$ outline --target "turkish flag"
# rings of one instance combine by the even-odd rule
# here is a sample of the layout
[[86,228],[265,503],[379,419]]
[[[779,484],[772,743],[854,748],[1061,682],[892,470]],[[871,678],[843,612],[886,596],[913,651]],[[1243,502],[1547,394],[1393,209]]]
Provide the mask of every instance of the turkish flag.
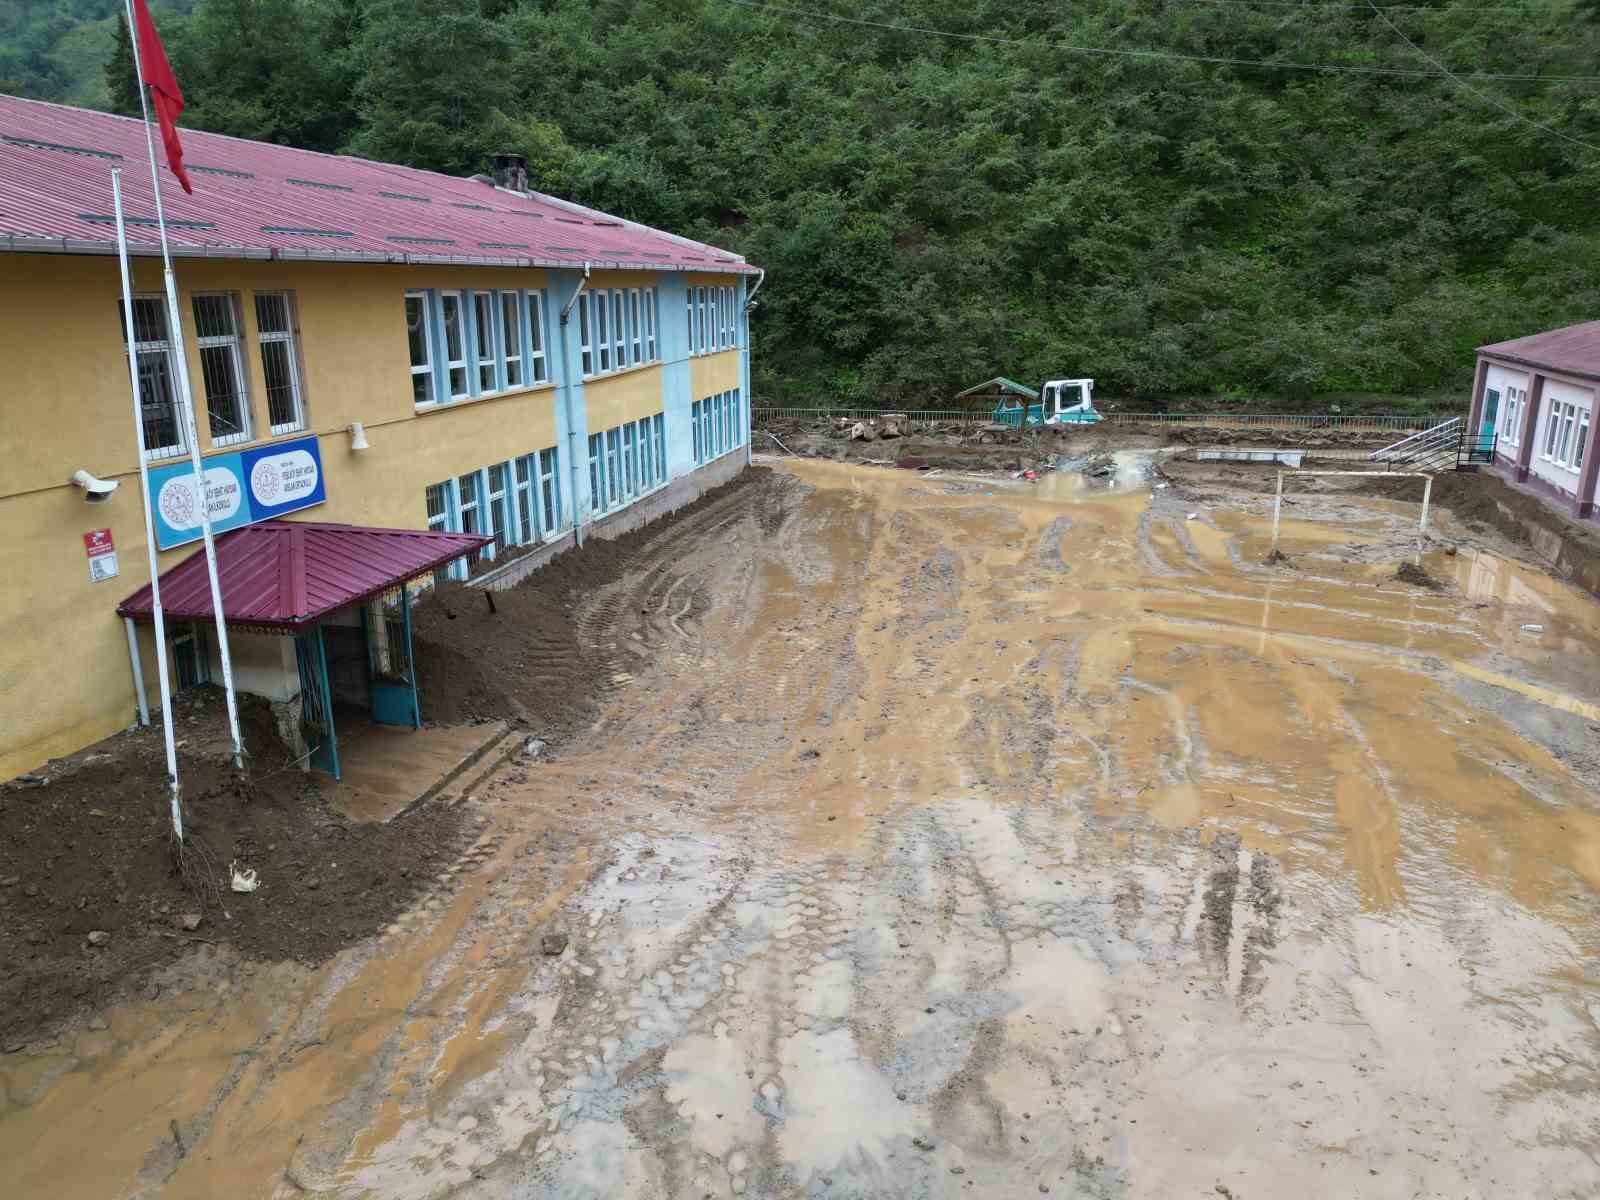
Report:
[[183,152],[175,121],[184,109],[184,99],[151,16],[146,0],[132,0],[136,29],[139,63],[144,83],[149,86],[152,100],[161,129],[169,167],[187,194],[192,194],[192,187],[183,166]]

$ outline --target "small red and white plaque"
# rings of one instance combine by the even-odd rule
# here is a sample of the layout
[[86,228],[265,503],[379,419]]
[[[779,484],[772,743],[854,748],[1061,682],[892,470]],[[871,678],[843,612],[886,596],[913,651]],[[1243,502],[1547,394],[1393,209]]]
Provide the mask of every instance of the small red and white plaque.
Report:
[[118,560],[110,528],[104,528],[86,532],[83,537],[89,564],[89,571],[91,582],[98,582],[116,577],[119,573]]

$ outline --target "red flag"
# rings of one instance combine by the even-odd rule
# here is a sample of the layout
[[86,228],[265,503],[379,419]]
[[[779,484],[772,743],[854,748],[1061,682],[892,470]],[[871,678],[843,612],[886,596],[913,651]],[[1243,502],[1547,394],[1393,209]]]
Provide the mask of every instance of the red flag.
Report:
[[135,18],[139,63],[144,83],[150,87],[152,100],[161,129],[169,167],[187,194],[192,194],[192,187],[183,166],[183,153],[175,122],[184,109],[183,97],[145,0],[131,0]]

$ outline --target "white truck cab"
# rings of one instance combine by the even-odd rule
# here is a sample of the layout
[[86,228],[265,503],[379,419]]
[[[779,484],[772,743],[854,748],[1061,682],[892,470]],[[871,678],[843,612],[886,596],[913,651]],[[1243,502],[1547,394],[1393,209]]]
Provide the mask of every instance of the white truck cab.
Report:
[[1094,409],[1092,397],[1094,380],[1085,378],[1048,381],[1044,384],[1041,393],[1041,416],[1043,424],[1080,423],[1092,423],[1100,420],[1100,414]]

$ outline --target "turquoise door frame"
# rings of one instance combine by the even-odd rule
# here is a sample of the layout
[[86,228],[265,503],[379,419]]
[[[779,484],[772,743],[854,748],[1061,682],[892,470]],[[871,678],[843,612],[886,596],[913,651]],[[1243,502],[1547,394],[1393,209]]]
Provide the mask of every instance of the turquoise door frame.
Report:
[[301,688],[301,730],[311,748],[309,758],[312,766],[328,772],[338,779],[340,774],[325,645],[321,626],[317,626],[296,636],[295,641]]
[[1498,409],[1501,393],[1496,389],[1486,389],[1482,413],[1482,422],[1480,428],[1480,433],[1485,436],[1492,435],[1496,430]]
[[373,720],[378,723],[421,728],[420,707],[416,689],[412,642],[410,591],[402,585],[361,606],[360,616],[366,652],[369,704]]

